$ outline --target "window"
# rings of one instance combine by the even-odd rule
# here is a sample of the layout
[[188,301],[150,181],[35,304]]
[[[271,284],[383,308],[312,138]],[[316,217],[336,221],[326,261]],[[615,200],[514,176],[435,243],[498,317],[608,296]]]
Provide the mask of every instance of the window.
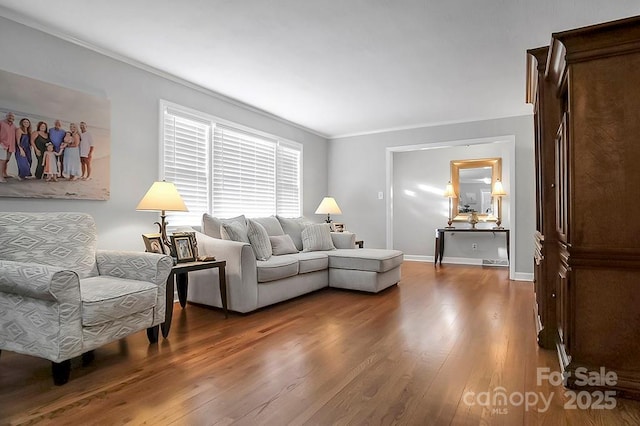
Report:
[[187,213],[167,212],[171,226],[200,224],[203,213],[207,212],[215,216],[228,217],[244,214],[249,217],[267,216],[277,214],[289,217],[301,216],[301,177],[302,145],[287,141],[245,127],[161,101],[162,142],[161,153],[161,177],[175,183],[189,210]]

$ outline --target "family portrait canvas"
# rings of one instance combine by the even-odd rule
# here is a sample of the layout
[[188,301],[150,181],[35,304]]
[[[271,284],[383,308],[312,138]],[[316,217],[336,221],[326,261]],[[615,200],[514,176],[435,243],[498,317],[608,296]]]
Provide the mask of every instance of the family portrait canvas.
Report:
[[107,99],[12,73],[0,70],[0,197],[16,197],[108,200],[110,195],[110,103]]

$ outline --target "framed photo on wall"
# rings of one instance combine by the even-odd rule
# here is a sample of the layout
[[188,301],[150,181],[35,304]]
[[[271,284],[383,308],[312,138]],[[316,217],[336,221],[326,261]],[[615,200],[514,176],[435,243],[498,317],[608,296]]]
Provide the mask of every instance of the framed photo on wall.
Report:
[[109,99],[23,76],[0,70],[0,120],[13,116],[13,125],[19,136],[16,141],[15,157],[5,164],[7,174],[16,177],[0,185],[0,197],[58,199],[108,200],[110,195],[111,119],[111,107]]
[[147,252],[165,254],[164,245],[162,241],[161,234],[157,233],[158,234],[142,234],[145,246]]
[[186,235],[177,235],[173,234],[170,238],[171,238],[171,243],[178,263],[189,262],[195,261],[196,257],[194,253],[194,248],[190,236]]

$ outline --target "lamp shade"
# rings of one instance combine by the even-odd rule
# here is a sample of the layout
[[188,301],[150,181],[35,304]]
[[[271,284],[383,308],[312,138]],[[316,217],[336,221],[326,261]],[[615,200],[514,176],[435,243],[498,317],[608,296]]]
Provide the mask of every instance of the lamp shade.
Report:
[[139,203],[136,210],[169,211],[188,211],[188,210],[174,183],[162,181],[163,182],[154,182],[153,184]]
[[333,197],[324,197],[317,209],[316,208],[315,214],[342,214],[342,213],[336,201]]
[[494,196],[506,196],[507,194],[503,187],[502,183],[501,183],[500,179],[497,179],[493,186],[492,192],[491,195]]
[[449,181],[447,185],[444,193],[444,197],[451,198],[457,198],[457,196],[454,191],[453,187],[450,181]]

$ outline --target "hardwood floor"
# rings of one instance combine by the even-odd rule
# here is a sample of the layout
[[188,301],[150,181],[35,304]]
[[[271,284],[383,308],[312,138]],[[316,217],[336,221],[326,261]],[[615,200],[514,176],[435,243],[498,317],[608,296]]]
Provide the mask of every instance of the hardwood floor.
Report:
[[[402,283],[377,295],[327,289],[244,316],[233,314],[226,321],[221,311],[190,305],[185,310],[176,305],[170,338],[149,346],[145,331],[96,350],[94,362],[83,368],[80,359],[73,360],[70,381],[60,388],[52,385],[49,361],[3,351],[0,360],[0,424],[58,424],[297,425],[308,424],[505,425],[536,424],[561,425],[640,425],[640,402],[617,398],[614,409],[564,409],[569,401],[563,387],[536,383],[536,368],[559,369],[555,353],[537,348],[535,341],[532,283],[509,281],[506,268],[447,265],[437,268],[429,263],[404,262]],[[501,393],[512,399],[507,405],[482,406],[483,396],[494,396]],[[541,395],[552,402],[546,410],[542,401],[525,409],[517,396],[526,394],[530,401]]]

